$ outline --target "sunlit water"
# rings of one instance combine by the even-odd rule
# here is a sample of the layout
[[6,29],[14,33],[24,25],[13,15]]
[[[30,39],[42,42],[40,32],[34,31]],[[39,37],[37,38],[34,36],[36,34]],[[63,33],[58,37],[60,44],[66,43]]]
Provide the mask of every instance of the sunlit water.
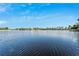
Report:
[[13,30],[15,31],[0,31],[0,55],[3,56],[76,56],[74,55],[78,56],[79,54],[79,32],[62,31],[58,30],[59,31],[49,30],[35,30],[37,31],[33,30],[19,31]]

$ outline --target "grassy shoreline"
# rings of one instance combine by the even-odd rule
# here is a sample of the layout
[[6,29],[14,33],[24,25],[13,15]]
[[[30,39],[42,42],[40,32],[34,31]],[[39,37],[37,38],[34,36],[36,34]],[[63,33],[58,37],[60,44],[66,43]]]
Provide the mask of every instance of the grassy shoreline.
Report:
[[69,30],[0,30],[1,31],[71,31]]
[[29,31],[33,30],[31,31],[36,30],[46,30],[59,31],[68,31],[79,32],[79,29],[74,29],[62,28],[11,28],[5,27],[7,28],[0,28],[0,31],[24,31],[31,30]]
[[70,29],[70,31],[72,31],[79,32],[79,29]]

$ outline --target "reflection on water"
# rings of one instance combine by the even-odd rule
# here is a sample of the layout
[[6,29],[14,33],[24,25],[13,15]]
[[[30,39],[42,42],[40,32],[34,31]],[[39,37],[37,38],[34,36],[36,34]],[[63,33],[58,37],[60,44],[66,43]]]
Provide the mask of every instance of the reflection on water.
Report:
[[0,31],[0,55],[5,56],[38,56],[36,55],[43,56],[52,56],[50,55],[55,56],[68,56],[66,55],[70,56],[75,55],[73,56],[78,55],[79,55],[79,32],[75,32],[63,31],[59,31],[61,30],[57,31],[48,30],[42,31],[44,30],[39,30],[33,31],[35,30],[30,31],[29,30],[25,31]]

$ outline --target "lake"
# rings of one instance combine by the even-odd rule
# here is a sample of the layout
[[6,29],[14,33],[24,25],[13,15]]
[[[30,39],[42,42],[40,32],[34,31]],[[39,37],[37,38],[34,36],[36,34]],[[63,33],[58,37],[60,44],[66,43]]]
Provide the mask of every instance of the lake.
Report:
[[6,30],[4,31],[0,31],[0,56],[78,56],[79,54],[79,32],[72,32],[64,30],[60,31],[62,30],[27,30],[23,31],[13,30]]

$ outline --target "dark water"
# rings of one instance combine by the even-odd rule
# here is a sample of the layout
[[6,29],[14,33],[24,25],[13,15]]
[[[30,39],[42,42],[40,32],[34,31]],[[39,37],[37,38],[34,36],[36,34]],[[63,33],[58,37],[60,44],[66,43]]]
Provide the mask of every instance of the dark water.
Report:
[[50,31],[52,30],[48,31],[50,30],[42,31],[44,30],[38,31],[39,30],[35,31],[30,31],[26,30],[28,31],[0,31],[0,55],[3,56],[78,56],[79,54],[79,32],[75,32],[63,31]]

